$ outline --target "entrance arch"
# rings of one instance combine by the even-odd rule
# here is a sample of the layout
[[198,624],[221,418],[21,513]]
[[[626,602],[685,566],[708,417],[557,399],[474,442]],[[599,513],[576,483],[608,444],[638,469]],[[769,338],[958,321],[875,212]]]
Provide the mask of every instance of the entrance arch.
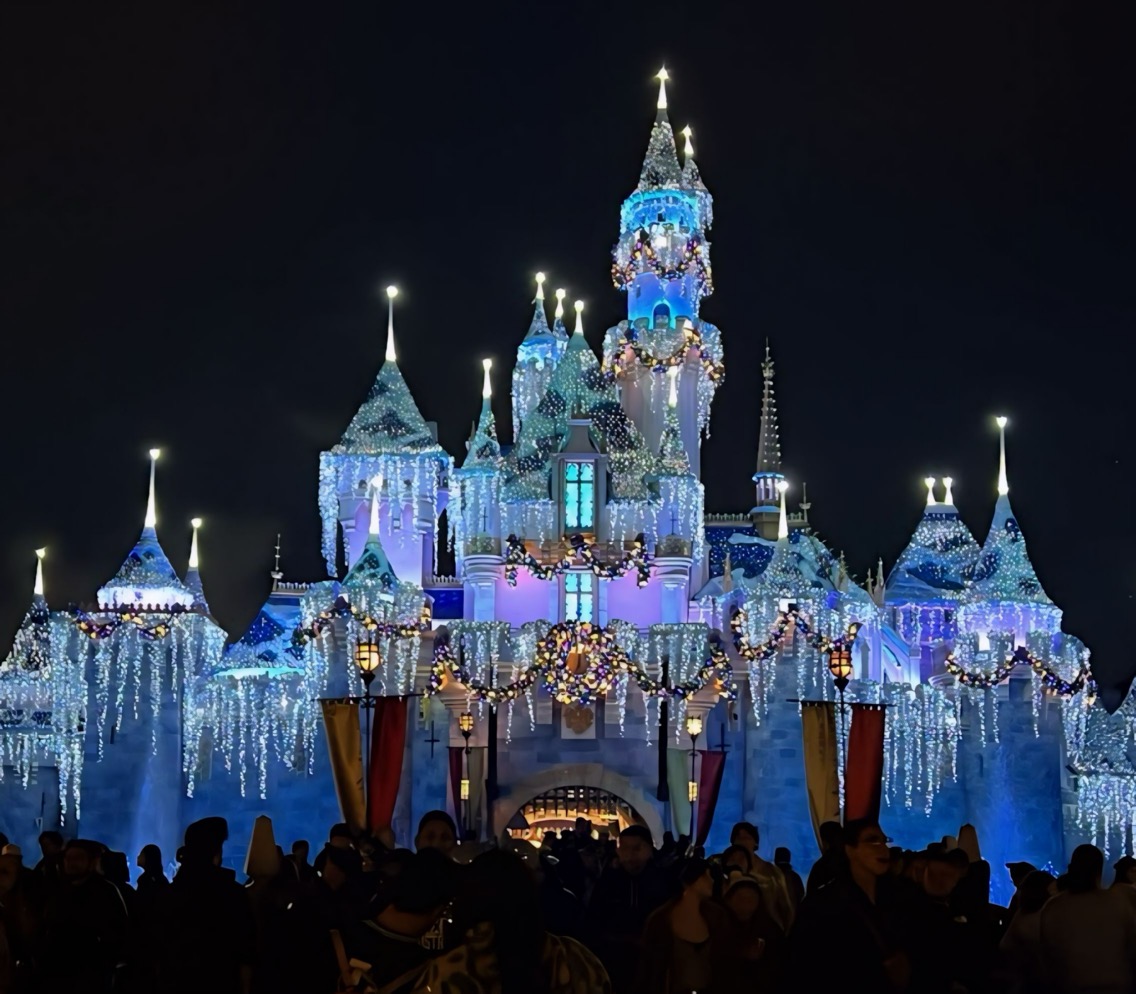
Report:
[[492,825],[498,834],[504,833],[511,818],[533,799],[562,787],[587,787],[612,794],[626,802],[641,818],[650,831],[656,846],[661,845],[664,829],[655,801],[626,777],[606,768],[601,763],[561,765],[548,768],[510,785],[507,793],[492,804]]

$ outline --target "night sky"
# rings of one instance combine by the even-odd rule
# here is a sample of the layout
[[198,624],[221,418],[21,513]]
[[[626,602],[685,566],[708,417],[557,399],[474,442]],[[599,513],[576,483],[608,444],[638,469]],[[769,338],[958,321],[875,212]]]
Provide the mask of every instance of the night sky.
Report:
[[216,618],[237,637],[267,594],[276,532],[281,531],[287,579],[321,579],[316,454],[336,442],[383,361],[386,283],[399,284],[398,360],[422,411],[457,457],[479,406],[480,358],[495,357],[498,423],[507,434],[507,372],[528,324],[534,271],[586,301],[585,326],[593,347],[626,310],[608,275],[621,201],[635,186],[654,111],[654,72],[667,63],[672,123],[692,126],[701,173],[715,197],[714,293],[702,313],[722,329],[727,369],[702,457],[709,511],[745,510],[752,506],[762,352],[767,335],[775,353],[785,471],[808,486],[813,525],[861,578],[880,554],[890,567],[922,514],[924,475],[953,475],[959,509],[981,543],[994,508],[998,414],[1007,414],[1011,498],[1045,589],[1065,611],[1065,628],[1086,640],[1101,683],[1123,684],[1136,670],[1127,630],[1136,604],[1129,338],[1136,324],[1130,26],[1107,20],[1098,4],[871,5],[832,3],[705,5],[475,5],[455,16],[432,4],[321,4],[274,16],[212,4],[147,12],[9,4],[0,15],[0,317],[6,360],[0,369],[6,479],[0,498],[0,632],[12,631],[30,598],[35,546],[49,545],[48,594],[53,605],[86,600],[116,571],[143,523],[148,447],[159,444],[159,536],[176,567],[185,568],[191,515],[202,515],[202,573]]

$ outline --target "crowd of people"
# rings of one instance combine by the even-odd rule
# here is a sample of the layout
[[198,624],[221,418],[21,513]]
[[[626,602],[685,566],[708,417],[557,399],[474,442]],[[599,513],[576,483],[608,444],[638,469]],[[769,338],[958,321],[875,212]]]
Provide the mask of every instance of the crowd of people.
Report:
[[645,826],[597,830],[586,820],[540,843],[460,844],[452,818],[440,810],[423,816],[412,849],[397,849],[335,825],[314,861],[304,840],[285,854],[258,824],[241,877],[221,864],[229,826],[218,817],[189,825],[170,880],[156,845],[139,852],[133,884],[126,855],[93,841],[42,833],[34,863],[0,835],[0,994],[573,994],[767,994],[784,991],[927,992],[931,994],[1116,994],[1136,991],[1136,859],[1120,859],[1111,888],[1101,888],[1105,857],[1093,846],[1079,846],[1059,878],[1021,862],[1008,865],[1016,893],[1006,909],[990,901],[990,872],[971,826],[916,853],[893,846],[874,820],[821,825],[822,853],[803,880],[784,848],[763,859],[757,826],[739,822],[725,851],[710,858],[667,834],[658,846]]

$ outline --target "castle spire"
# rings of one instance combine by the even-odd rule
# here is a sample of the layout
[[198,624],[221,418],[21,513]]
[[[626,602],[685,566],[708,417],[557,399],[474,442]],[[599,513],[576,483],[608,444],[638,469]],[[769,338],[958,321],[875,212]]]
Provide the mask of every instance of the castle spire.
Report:
[[774,366],[768,341],[762,366],[763,386],[756,471],[752,478],[756,486],[756,504],[754,512],[771,507],[777,503],[778,483],[784,479],[781,469],[781,457],[774,386]]
[[563,321],[564,315],[564,306],[563,302],[566,296],[566,290],[563,288],[558,288],[555,292],[556,303],[555,307],[554,316],[553,332],[560,338],[567,340],[568,334]]
[[385,355],[385,360],[392,363],[396,362],[396,356],[394,336],[393,313],[393,302],[398,293],[398,288],[392,285],[386,288],[386,294],[388,298],[388,320],[387,339]]
[[574,308],[576,315],[576,321],[573,333],[575,335],[583,336],[582,317],[582,312],[584,308],[584,303],[581,299],[574,302]]
[[379,496],[383,482],[382,474],[377,474],[371,482],[370,510],[368,536],[368,540],[378,540],[380,533]]
[[492,386],[491,379],[492,359],[487,358],[482,360],[483,373],[482,406],[478,421],[467,445],[468,454],[462,466],[462,471],[473,469],[495,471],[501,467],[501,453],[496,431],[495,420],[492,409]]
[[144,523],[144,528],[152,530],[156,529],[156,463],[162,451],[156,447],[149,450],[150,466],[149,488]]
[[192,534],[187,573],[185,581],[186,586],[194,594],[194,606],[203,609],[208,612],[209,608],[204,595],[203,585],[199,570],[199,545],[198,534],[203,522],[201,517],[194,517],[191,521]]
[[35,550],[37,561],[33,593],[36,598],[43,598],[45,594],[43,563],[44,558],[46,554],[46,547]]
[[924,479],[924,483],[927,488],[927,507],[934,507],[937,502],[935,497],[934,488],[936,484],[936,478],[928,476]]
[[685,139],[684,146],[682,176],[684,184],[691,189],[698,191],[704,202],[705,211],[708,218],[710,198],[702,179],[696,162],[692,140],[692,129],[688,124],[681,132]]
[[540,336],[548,336],[551,332],[547,320],[544,302],[543,284],[546,278],[544,272],[538,272],[535,276],[537,287],[536,293],[533,299],[534,311],[530,326],[525,338],[530,340]]
[[997,491],[1000,496],[1004,496],[1008,495],[1008,481],[1006,463],[1005,429],[1008,422],[1007,418],[1003,416],[996,417],[996,423],[999,429],[1000,445],[1000,454],[999,469]]
[[666,188],[679,188],[682,184],[682,171],[678,161],[673,131],[667,115],[667,100],[665,84],[670,77],[664,67],[655,75],[659,82],[659,93],[656,118],[650,136],[647,152],[643,163],[638,189],[642,191]]
[[943,504],[947,506],[953,506],[954,504],[952,486],[953,488],[953,478],[949,477],[944,477],[942,480],[945,490]]
[[776,487],[780,497],[779,510],[778,530],[777,537],[779,541],[788,538],[789,532],[786,505],[786,493],[788,489],[788,482],[782,478],[777,482]]

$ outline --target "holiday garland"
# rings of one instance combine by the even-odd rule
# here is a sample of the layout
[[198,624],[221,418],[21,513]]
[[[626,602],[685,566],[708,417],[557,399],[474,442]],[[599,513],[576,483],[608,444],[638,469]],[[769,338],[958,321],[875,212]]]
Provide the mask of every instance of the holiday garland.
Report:
[[293,644],[300,646],[317,639],[339,618],[351,616],[356,619],[375,641],[383,641],[393,639],[410,639],[429,631],[431,624],[429,609],[425,606],[420,617],[415,622],[388,622],[378,621],[341,597],[332,608],[320,611],[309,626],[297,626],[292,637]]
[[861,625],[855,622],[850,624],[846,632],[834,639],[822,633],[815,632],[794,605],[789,610],[779,612],[773,624],[771,636],[765,641],[756,645],[750,642],[744,632],[746,613],[740,608],[735,611],[730,622],[735,648],[739,655],[750,662],[764,662],[775,654],[788,633],[790,625],[795,625],[796,629],[801,632],[809,646],[824,654],[831,654],[835,649],[851,648],[857,638]]
[[[516,700],[539,680],[556,700],[565,704],[591,704],[607,693],[620,676],[627,675],[649,696],[684,699],[697,693],[713,680],[719,683],[719,697],[734,700],[737,692],[731,665],[720,640],[712,637],[708,656],[694,677],[682,683],[668,686],[653,677],[619,645],[614,630],[578,620],[555,624],[536,644],[534,659],[511,683],[500,686],[491,686],[473,681],[447,637],[439,636],[435,642],[433,663],[427,689],[428,694],[437,694],[448,677],[463,684],[472,698],[494,706]],[[583,666],[571,667],[572,656],[582,657]]]
[[696,234],[688,239],[678,260],[672,264],[665,263],[656,252],[648,234],[641,230],[629,252],[627,262],[614,261],[611,269],[614,287],[621,290],[629,287],[639,275],[650,271],[661,281],[672,281],[684,278],[693,268],[701,285],[701,296],[709,296],[713,291],[710,268],[703,252],[702,241]]
[[124,608],[111,612],[99,612],[113,616],[107,621],[99,622],[90,614],[80,609],[75,609],[72,614],[72,620],[81,633],[93,640],[101,640],[113,636],[119,629],[132,624],[143,640],[154,642],[162,640],[169,635],[178,616],[189,613],[189,609],[175,605],[158,612],[164,615],[163,619],[152,624],[148,622],[147,617],[152,612],[143,612],[130,608]]
[[986,690],[992,689],[1006,680],[1018,665],[1028,665],[1040,679],[1043,692],[1066,700],[1079,693],[1088,685],[1094,682],[1088,665],[1082,664],[1073,680],[1065,680],[1050,666],[1023,646],[1019,646],[1010,653],[994,669],[987,671],[970,671],[958,663],[953,652],[948,653],[945,662],[948,673],[956,677],[961,685]]
[[506,554],[504,558],[504,572],[506,581],[511,587],[516,585],[518,568],[524,567],[539,580],[550,581],[558,576],[582,565],[601,579],[613,579],[623,576],[632,569],[637,570],[637,585],[642,588],[649,583],[651,557],[645,548],[644,534],[639,534],[634,541],[630,550],[626,552],[618,563],[606,563],[597,559],[595,553],[596,546],[588,542],[579,534],[570,537],[571,553],[554,564],[543,564],[527,551],[524,541],[513,535],[509,535],[506,542]]
[[723,362],[715,360],[702,350],[702,337],[700,331],[687,323],[683,343],[668,355],[656,356],[638,341],[638,335],[635,327],[629,327],[626,334],[621,337],[614,347],[610,358],[605,359],[605,371],[612,375],[621,375],[631,363],[626,354],[629,349],[632,357],[645,367],[657,372],[663,372],[672,367],[684,365],[692,349],[698,349],[701,366],[713,384],[720,384],[724,378],[725,367]]

